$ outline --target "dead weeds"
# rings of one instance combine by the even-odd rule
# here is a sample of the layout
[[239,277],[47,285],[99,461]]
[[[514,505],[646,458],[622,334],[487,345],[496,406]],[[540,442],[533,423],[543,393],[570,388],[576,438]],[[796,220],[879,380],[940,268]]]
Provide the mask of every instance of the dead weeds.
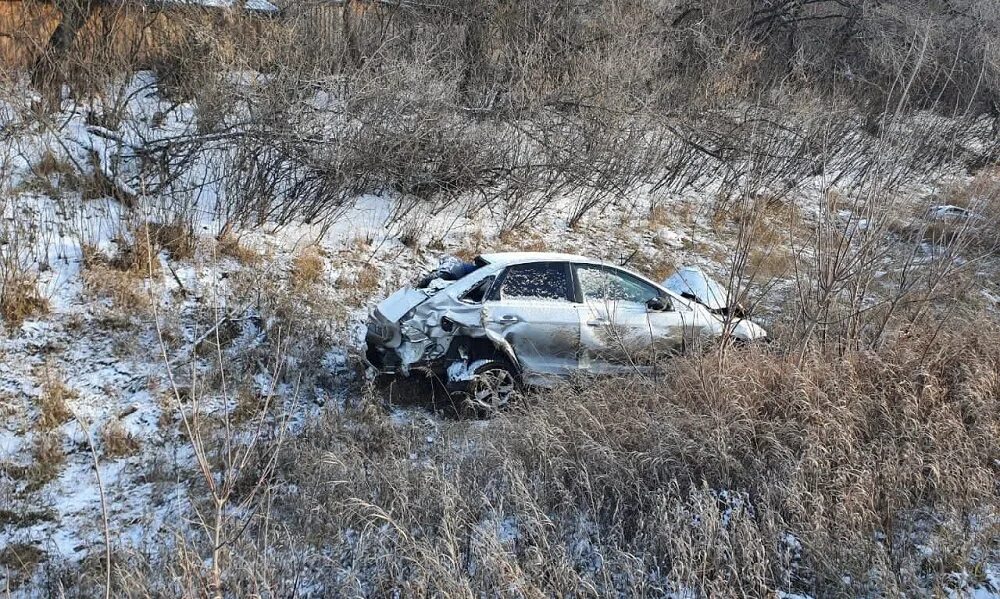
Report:
[[18,326],[29,318],[45,314],[49,311],[49,302],[39,291],[36,277],[27,273],[18,273],[0,282],[0,315],[9,325]]
[[308,290],[316,285],[322,278],[325,267],[324,257],[319,247],[311,244],[305,248],[292,259],[291,282],[293,288],[300,291]]
[[118,419],[115,418],[110,420],[102,427],[101,434],[101,440],[104,456],[111,459],[130,456],[138,453],[141,447],[141,443],[132,433],[128,432]]
[[58,427],[67,422],[73,417],[73,413],[69,406],[68,401],[77,398],[78,394],[67,386],[60,380],[51,378],[45,384],[39,397],[39,409],[40,413],[38,425],[42,431],[49,431]]

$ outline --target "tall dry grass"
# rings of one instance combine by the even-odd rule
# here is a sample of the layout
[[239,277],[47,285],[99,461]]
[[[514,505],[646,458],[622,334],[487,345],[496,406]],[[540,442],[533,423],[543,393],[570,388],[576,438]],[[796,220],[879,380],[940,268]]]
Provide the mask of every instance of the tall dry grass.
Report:
[[112,585],[121,596],[195,594],[313,594],[325,596],[663,596],[671,592],[714,597],[766,597],[780,590],[820,597],[941,595],[963,584],[979,585],[1000,551],[998,464],[1000,453],[1000,323],[985,317],[968,326],[911,335],[874,352],[852,351],[836,359],[816,351],[803,361],[795,352],[751,348],[719,359],[712,353],[674,359],[665,364],[662,377],[581,381],[529,397],[523,406],[487,423],[428,421],[417,414],[402,422],[371,401],[327,411],[276,452],[265,442],[232,481],[232,503],[244,501],[233,537],[212,558],[225,568],[212,573],[203,560],[214,548],[197,537],[176,537],[171,550],[154,555],[128,551],[119,556]]

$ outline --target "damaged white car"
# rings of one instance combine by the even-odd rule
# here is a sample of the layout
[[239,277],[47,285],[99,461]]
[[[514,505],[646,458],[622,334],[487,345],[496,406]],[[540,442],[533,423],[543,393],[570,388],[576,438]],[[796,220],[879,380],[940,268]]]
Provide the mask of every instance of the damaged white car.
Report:
[[660,357],[728,334],[740,342],[766,339],[766,332],[729,301],[726,290],[698,269],[683,269],[661,285],[627,269],[577,255],[546,253],[497,253],[478,256],[473,263],[451,263],[428,276],[414,287],[402,289],[380,303],[370,314],[367,331],[367,359],[379,372],[408,375],[418,369],[436,374],[447,382],[449,390],[476,408],[495,409],[507,403],[523,385],[545,385],[557,377],[577,372],[604,374],[644,371]]

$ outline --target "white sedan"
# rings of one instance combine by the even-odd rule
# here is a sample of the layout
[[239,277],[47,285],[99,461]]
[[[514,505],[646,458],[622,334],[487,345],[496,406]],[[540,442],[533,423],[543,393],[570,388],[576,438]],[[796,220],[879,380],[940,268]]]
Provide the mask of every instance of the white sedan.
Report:
[[497,253],[478,256],[474,263],[460,264],[429,276],[416,288],[404,288],[380,303],[370,314],[367,335],[367,361],[381,372],[407,375],[416,370],[432,371],[447,381],[450,389],[476,406],[492,409],[506,403],[522,385],[545,385],[555,377],[582,372],[605,374],[644,371],[660,357],[727,335],[742,342],[766,339],[766,332],[729,303],[724,288],[697,269],[683,269],[661,285],[622,267],[576,255],[548,253]]

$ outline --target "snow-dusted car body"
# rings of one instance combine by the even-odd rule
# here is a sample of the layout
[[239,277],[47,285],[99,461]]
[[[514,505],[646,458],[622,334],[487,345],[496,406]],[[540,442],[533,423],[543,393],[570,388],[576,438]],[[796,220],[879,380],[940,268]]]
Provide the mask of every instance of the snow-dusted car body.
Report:
[[730,315],[724,289],[699,270],[685,269],[661,285],[627,269],[577,255],[546,253],[499,253],[482,255],[455,281],[434,280],[423,289],[406,288],[398,291],[372,309],[367,332],[368,361],[382,372],[407,374],[418,368],[436,371],[455,388],[461,388],[489,370],[505,369],[504,383],[546,384],[556,377],[574,372],[609,373],[632,372],[648,367],[649,356],[664,355],[727,334],[746,342],[767,337],[764,329],[747,319]]

